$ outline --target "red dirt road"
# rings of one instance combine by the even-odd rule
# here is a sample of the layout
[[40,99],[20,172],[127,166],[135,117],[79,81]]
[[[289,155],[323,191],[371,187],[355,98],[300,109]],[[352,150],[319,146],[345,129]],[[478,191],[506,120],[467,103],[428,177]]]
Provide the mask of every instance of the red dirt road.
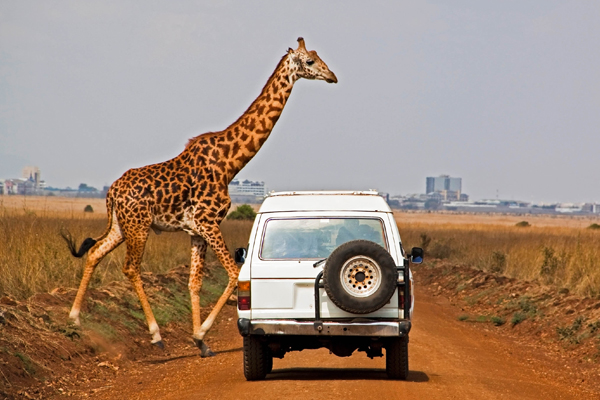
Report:
[[275,359],[273,371],[265,381],[247,382],[242,373],[242,342],[235,325],[235,309],[230,306],[225,307],[219,325],[214,328],[208,340],[218,356],[208,359],[201,359],[192,347],[179,350],[175,349],[152,360],[137,363],[135,369],[119,370],[112,379],[79,392],[81,396],[96,399],[280,399],[284,398],[305,399],[507,399],[585,399],[600,398],[599,394],[586,391],[568,367],[545,355],[538,349],[521,344],[506,336],[498,334],[493,328],[458,321],[456,317],[458,311],[441,297],[431,297],[421,291],[417,292],[416,309],[409,344],[410,372],[408,381],[393,381],[386,379],[384,358],[370,359],[363,353],[356,353],[348,358],[339,358],[322,349],[288,353],[283,360]]

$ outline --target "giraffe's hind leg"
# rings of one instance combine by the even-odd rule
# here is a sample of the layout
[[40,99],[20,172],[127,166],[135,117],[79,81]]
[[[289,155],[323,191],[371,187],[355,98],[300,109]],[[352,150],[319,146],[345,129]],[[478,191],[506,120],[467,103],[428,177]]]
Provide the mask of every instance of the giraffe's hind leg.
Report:
[[109,253],[117,247],[123,242],[123,236],[115,219],[107,236],[98,241],[90,250],[85,265],[83,275],[78,291],[69,315],[70,319],[77,325],[80,325],[79,315],[84,296],[94,271],[101,260]]
[[150,333],[152,337],[151,343],[162,349],[164,347],[159,330],[159,328],[154,316],[147,297],[144,290],[140,272],[140,267],[143,253],[148,235],[147,229],[142,232],[138,232],[134,233],[126,232],[126,242],[127,250],[125,262],[123,268],[123,272],[130,281],[139,299],[147,321]]
[[191,264],[189,282],[189,288],[192,312],[193,332],[193,339],[195,344],[200,348],[202,357],[206,357],[214,355],[202,340],[201,329],[200,300],[200,292],[202,285],[203,271],[206,251],[207,247],[206,242],[201,236],[192,235],[191,240],[192,245],[191,256]]
[[209,315],[201,326],[198,333],[194,332],[194,338],[197,345],[201,350],[201,356],[204,357],[214,355],[210,349],[203,340],[205,335],[211,327],[220,311],[233,292],[237,284],[237,280],[239,273],[239,269],[229,252],[226,246],[221,232],[217,224],[211,224],[209,225],[203,225],[200,229],[200,233],[216,254],[220,262],[227,271],[229,278],[228,284]]

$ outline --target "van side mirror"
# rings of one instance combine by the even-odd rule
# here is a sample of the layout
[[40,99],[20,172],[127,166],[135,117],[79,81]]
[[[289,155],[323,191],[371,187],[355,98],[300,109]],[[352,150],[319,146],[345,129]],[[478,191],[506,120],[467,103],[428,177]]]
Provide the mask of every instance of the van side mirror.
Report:
[[247,255],[247,251],[246,248],[236,248],[234,254],[234,259],[236,263],[236,264],[240,265],[244,263]]
[[422,248],[417,247],[413,247],[410,254],[410,261],[415,264],[419,264],[423,262],[423,260],[424,252]]

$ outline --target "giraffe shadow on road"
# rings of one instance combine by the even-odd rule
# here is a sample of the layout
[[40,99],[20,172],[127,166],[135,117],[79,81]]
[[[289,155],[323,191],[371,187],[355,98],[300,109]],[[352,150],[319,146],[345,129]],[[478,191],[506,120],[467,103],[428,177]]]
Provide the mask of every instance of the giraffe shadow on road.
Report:
[[[266,376],[266,380],[389,380],[389,379],[384,369],[364,368],[285,368],[274,370]],[[419,371],[410,371],[406,382],[429,382],[429,377],[425,372]]]
[[214,352],[216,355],[226,353],[236,352],[240,352],[243,351],[243,347],[239,347],[237,348],[233,348],[229,349],[219,350],[214,351]]
[[[192,353],[169,357],[169,356],[158,359],[147,360],[141,362],[148,364],[164,364],[181,359],[201,357],[199,351],[193,351]],[[241,347],[237,347],[239,348],[234,348],[214,351],[215,355],[234,352],[240,352],[244,349]]]

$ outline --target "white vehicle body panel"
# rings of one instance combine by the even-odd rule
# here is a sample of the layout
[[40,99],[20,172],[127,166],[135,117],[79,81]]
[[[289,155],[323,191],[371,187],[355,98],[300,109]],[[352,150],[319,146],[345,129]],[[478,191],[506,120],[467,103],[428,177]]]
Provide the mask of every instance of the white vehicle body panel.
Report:
[[[266,224],[273,219],[324,218],[357,218],[376,219],[381,221],[385,235],[385,244],[396,265],[402,265],[404,261],[400,238],[394,217],[385,200],[374,192],[286,192],[272,195],[265,200],[255,220],[250,237],[247,257],[238,277],[240,281],[251,280],[251,310],[239,310],[239,318],[274,320],[281,319],[315,319],[314,285],[317,274],[323,270],[324,263],[315,268],[313,264],[320,259],[292,259],[274,260],[262,259],[260,251]],[[390,319],[404,318],[403,310],[398,308],[398,291],[393,295],[389,303],[375,312],[358,316],[342,310],[332,303],[323,288],[319,290],[321,319],[375,318]]]
[[[314,319],[315,315],[314,300],[314,279],[291,279],[287,280],[273,279],[252,279],[252,291],[251,300],[252,306],[251,319]],[[354,318],[357,316],[340,309],[330,301],[324,289],[320,289],[320,314],[323,319],[348,318]],[[364,318],[399,318],[398,297],[395,293],[389,303],[375,312],[360,315]]]

